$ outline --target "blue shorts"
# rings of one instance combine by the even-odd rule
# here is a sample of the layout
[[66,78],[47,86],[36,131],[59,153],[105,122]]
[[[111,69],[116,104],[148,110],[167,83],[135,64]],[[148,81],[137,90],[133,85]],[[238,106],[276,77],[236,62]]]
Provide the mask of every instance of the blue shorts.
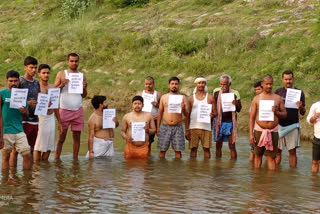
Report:
[[220,139],[222,138],[223,140],[223,142],[228,142],[228,138],[231,134],[232,136],[233,127],[233,123],[231,122],[221,122],[221,126],[217,137],[216,134],[216,129],[214,124],[213,129],[213,140],[216,142]]

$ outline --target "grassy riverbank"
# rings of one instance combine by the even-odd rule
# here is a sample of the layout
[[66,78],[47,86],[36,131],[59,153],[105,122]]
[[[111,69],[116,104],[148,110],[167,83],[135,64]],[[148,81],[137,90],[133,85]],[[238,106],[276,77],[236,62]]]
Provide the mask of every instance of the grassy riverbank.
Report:
[[[16,1],[3,0],[0,4],[0,72],[3,78],[0,82],[0,87],[4,86],[4,74],[11,68],[23,73],[22,60],[28,55],[34,56],[42,63],[48,63],[53,67],[52,82],[57,71],[65,67],[65,56],[70,52],[80,53],[81,70],[85,72],[89,83],[89,99],[95,94],[106,94],[111,105],[124,112],[130,108],[130,97],[143,87],[143,78],[148,75],[154,75],[158,91],[166,92],[168,78],[174,74],[182,79],[182,92],[190,96],[193,86],[193,79],[200,74],[208,77],[210,90],[218,86],[218,77],[223,73],[229,73],[233,78],[233,88],[240,91],[244,106],[243,110],[239,117],[240,129],[247,130],[249,103],[253,95],[252,84],[267,73],[274,74],[276,88],[281,86],[281,72],[286,69],[292,69],[295,73],[297,86],[305,91],[308,107],[319,98],[320,86],[317,81],[320,77],[319,1],[315,0],[296,1],[270,0],[266,1],[262,0],[247,1],[239,0],[221,0],[217,1],[199,0],[171,0],[153,1],[139,8],[131,7],[118,9],[111,1],[105,0],[89,7],[77,18],[62,18],[60,1],[38,0],[26,1],[22,0]],[[311,137],[313,128],[306,124],[304,116],[302,120],[304,137]]]

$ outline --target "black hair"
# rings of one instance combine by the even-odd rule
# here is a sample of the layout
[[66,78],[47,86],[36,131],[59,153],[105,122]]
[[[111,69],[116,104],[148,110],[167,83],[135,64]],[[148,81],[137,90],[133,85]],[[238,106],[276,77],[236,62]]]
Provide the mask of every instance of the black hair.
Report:
[[20,76],[18,72],[14,70],[11,70],[7,72],[6,77],[7,79],[11,77],[19,78]]
[[254,88],[261,87],[262,87],[261,82],[263,81],[259,81],[255,82],[253,86]]
[[132,99],[132,103],[135,101],[139,100],[140,101],[143,103],[144,100],[142,96],[136,95],[138,96],[133,97]]
[[180,81],[178,77],[173,76],[173,78],[172,76],[169,80],[169,84],[171,81],[178,81],[179,84],[180,82]]
[[38,63],[38,62],[35,58],[31,56],[27,56],[24,61],[24,66],[31,65],[37,65]]
[[49,65],[45,64],[40,64],[40,66],[38,68],[38,72],[39,74],[41,70],[44,69],[49,69],[50,70],[51,69]]
[[92,104],[95,109],[98,109],[100,105],[100,104],[104,104],[102,103],[107,99],[106,96],[98,95],[94,95],[91,101]]
[[67,59],[68,61],[71,56],[74,57],[78,57],[79,60],[79,55],[75,53],[69,53],[67,57]]
[[148,76],[144,79],[147,80],[151,80],[154,84],[154,78],[150,76]]
[[267,74],[263,76],[262,81],[262,82],[266,79],[271,79],[273,82],[273,77],[271,76],[273,75]]
[[284,76],[285,75],[290,75],[291,74],[293,78],[294,76],[294,75],[292,71],[291,70],[287,70],[283,72],[282,75],[282,79]]

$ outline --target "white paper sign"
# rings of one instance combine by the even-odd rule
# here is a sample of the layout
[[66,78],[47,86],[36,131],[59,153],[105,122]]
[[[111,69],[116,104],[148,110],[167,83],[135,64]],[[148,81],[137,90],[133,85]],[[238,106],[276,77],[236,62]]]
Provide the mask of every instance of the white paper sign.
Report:
[[60,92],[60,88],[49,88],[48,91],[49,99],[51,102],[51,106],[47,109],[58,109],[59,107],[59,102]]
[[47,94],[39,93],[38,95],[37,102],[35,110],[35,115],[47,115],[49,99],[49,95]]
[[18,109],[22,107],[25,107],[27,102],[28,89],[26,89],[12,88],[11,93],[10,103],[9,107],[12,108]]
[[83,73],[69,73],[68,77],[69,81],[68,86],[68,93],[78,94],[82,94],[83,92]]
[[147,112],[151,112],[152,110],[152,106],[153,108],[152,102],[155,101],[154,94],[151,94],[143,93],[143,96],[142,96],[144,100],[143,105],[144,103],[144,106],[142,110],[142,111]]
[[181,113],[181,104],[183,100],[183,96],[181,95],[169,95],[168,104],[168,113]]
[[274,111],[273,113],[272,108],[274,105],[274,100],[260,100],[259,103],[259,121],[274,121]]
[[234,93],[221,93],[221,97],[222,111],[225,112],[232,112],[236,110],[236,108],[234,104],[232,104],[232,101],[236,99],[235,98]]
[[207,123],[211,123],[211,119],[210,114],[212,111],[212,104],[207,104],[201,103],[199,104],[198,105],[197,118],[197,122]]
[[113,119],[116,115],[116,109],[104,109],[103,112],[103,129],[108,128],[116,128],[116,125],[114,121],[113,120]]
[[132,127],[131,132],[132,130],[132,136],[131,136],[134,142],[144,142],[145,140],[145,128],[144,128],[146,124],[145,122],[132,122]]
[[297,101],[300,101],[301,97],[301,90],[294,89],[288,88],[287,90],[285,102],[285,108],[293,108],[298,109],[298,106],[296,104]]

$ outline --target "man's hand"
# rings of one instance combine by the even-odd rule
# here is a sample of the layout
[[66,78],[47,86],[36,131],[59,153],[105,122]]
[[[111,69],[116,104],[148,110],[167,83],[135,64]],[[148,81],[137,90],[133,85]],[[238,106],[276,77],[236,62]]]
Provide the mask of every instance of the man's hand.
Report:
[[185,137],[189,142],[191,139],[191,133],[190,129],[186,130],[185,131]]
[[29,106],[34,107],[36,106],[37,102],[37,100],[29,100],[28,103]]
[[23,115],[27,114],[28,109],[27,108],[23,106],[24,107],[20,107],[19,109],[20,111]]
[[157,106],[157,102],[155,101],[151,102],[151,103],[155,108]]
[[255,137],[254,136],[250,136],[249,139],[250,144],[253,146],[255,145],[256,141],[255,142]]
[[237,100],[233,100],[232,103],[233,105],[237,105],[238,103],[238,101]]
[[146,124],[144,127],[146,133],[149,134],[149,125],[147,121]]
[[274,112],[274,113],[278,111],[278,106],[272,106],[272,112]]
[[83,81],[83,87],[85,90],[87,86],[87,82],[85,81]]
[[92,149],[90,152],[89,150],[89,159],[93,159],[94,157],[94,153]]
[[160,128],[158,127],[156,131],[156,135],[159,136]]
[[60,88],[62,88],[66,85],[68,84],[69,80],[70,79],[63,79],[65,80],[61,81],[60,86]]

